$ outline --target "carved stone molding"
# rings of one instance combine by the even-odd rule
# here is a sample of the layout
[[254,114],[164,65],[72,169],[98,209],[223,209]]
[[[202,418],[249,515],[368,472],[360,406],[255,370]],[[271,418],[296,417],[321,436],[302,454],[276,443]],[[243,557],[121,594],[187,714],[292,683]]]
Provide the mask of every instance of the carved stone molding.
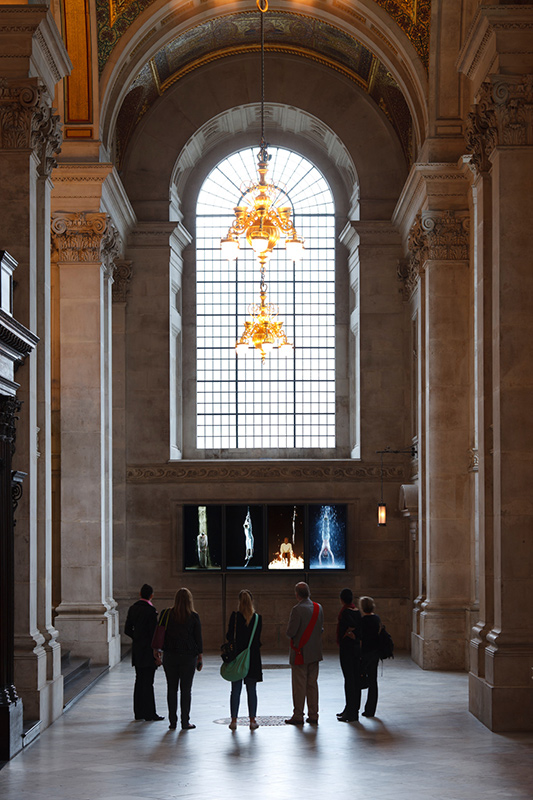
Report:
[[468,116],[465,135],[468,152],[472,153],[471,163],[478,173],[488,171],[490,167],[490,155],[496,146],[533,146],[533,75],[509,76],[494,75],[483,83],[478,94],[477,103]]
[[127,295],[132,277],[132,262],[125,260],[115,260],[115,268],[113,277],[112,298],[113,303],[126,302]]
[[479,472],[479,451],[475,448],[471,448],[468,450],[469,454],[469,462],[468,471],[472,473]]
[[[381,481],[381,464],[363,465],[351,464],[347,462],[333,465],[307,464],[225,464],[224,463],[182,463],[174,465],[136,465],[127,467],[127,481],[131,483],[179,483],[228,482],[257,481],[262,482],[275,481],[312,482],[335,481]],[[404,479],[405,471],[403,465],[383,465],[383,480],[400,481]]]
[[0,395],[0,440],[7,442],[11,444],[11,454],[13,455],[15,451],[16,427],[16,423],[18,419],[18,414],[23,403],[16,398],[4,395]]
[[399,264],[398,275],[404,282],[404,292],[407,297],[411,296],[425,267],[426,262],[430,260],[449,261],[469,261],[469,217],[467,212],[459,212],[451,211],[437,212],[431,211],[418,214],[409,232],[408,243],[409,256]]
[[98,262],[104,265],[105,271],[112,270],[112,262],[119,249],[119,240],[118,235],[107,214],[96,212],[83,212],[65,213],[59,212],[52,215],[51,233],[52,243],[52,258],[59,263],[77,263]]

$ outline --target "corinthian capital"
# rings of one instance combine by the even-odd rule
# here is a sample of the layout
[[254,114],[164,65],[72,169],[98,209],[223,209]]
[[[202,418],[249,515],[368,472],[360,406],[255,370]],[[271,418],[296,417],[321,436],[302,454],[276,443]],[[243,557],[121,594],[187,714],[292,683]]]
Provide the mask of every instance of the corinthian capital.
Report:
[[[84,263],[89,262],[103,262],[102,247],[107,247],[107,240],[106,236],[110,224],[108,215],[104,213],[93,213],[85,212],[63,213],[58,212],[52,215],[51,235],[52,241],[52,258],[58,262]],[[103,258],[108,258],[106,253]]]
[[113,304],[114,303],[126,302],[127,293],[128,291],[132,276],[132,262],[127,260],[115,260],[115,268],[113,276],[112,297]]
[[482,84],[476,104],[469,115],[465,134],[468,151],[473,154],[472,163],[478,172],[487,171],[490,165],[489,157],[496,146],[533,146],[533,75],[509,76],[494,75]]
[[54,108],[43,102],[33,115],[32,124],[32,146],[39,157],[40,163],[40,173],[44,176],[50,176],[51,172],[57,165],[55,155],[61,151],[61,145],[63,140],[62,127],[59,115],[54,113]]
[[33,79],[18,82],[4,78],[0,78],[0,148],[9,150],[28,149],[32,148],[32,124],[34,116],[40,108],[46,94],[45,90]]
[[466,212],[444,211],[446,212],[424,212],[417,215],[409,233],[408,242],[408,257],[400,266],[398,273],[399,277],[404,281],[404,292],[406,296],[410,296],[415,288],[428,260],[451,261],[469,261],[469,218]]

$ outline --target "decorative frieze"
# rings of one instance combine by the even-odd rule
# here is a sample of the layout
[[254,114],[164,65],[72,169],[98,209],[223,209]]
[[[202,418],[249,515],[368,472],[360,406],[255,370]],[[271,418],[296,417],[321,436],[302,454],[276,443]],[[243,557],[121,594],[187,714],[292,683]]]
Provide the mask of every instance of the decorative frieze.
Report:
[[407,298],[411,296],[425,267],[426,262],[431,260],[446,261],[469,261],[469,217],[467,212],[444,211],[440,212],[431,211],[418,214],[409,232],[408,243],[409,257],[399,263],[398,276],[404,281],[404,292]]
[[118,235],[107,214],[96,212],[86,212],[64,213],[59,212],[52,215],[51,233],[52,243],[52,258],[60,263],[77,263],[100,262],[108,275],[112,276],[114,259],[119,254],[120,242]]
[[112,297],[113,303],[126,302],[126,299],[132,276],[132,262],[125,260],[115,260],[115,268],[113,276]]
[[533,75],[509,76],[494,75],[483,83],[477,98],[477,102],[472,111],[468,116],[465,135],[468,152],[472,153],[471,164],[480,173],[490,169],[489,157],[496,146],[533,146]]
[[186,464],[182,462],[174,465],[137,465],[127,467],[127,481],[138,483],[172,483],[237,482],[248,481],[267,482],[290,481],[294,482],[353,481],[380,481],[382,473],[385,481],[402,481],[405,477],[405,471],[402,464],[383,466],[379,464],[363,465],[348,462],[328,465],[312,464],[227,464],[207,462]]

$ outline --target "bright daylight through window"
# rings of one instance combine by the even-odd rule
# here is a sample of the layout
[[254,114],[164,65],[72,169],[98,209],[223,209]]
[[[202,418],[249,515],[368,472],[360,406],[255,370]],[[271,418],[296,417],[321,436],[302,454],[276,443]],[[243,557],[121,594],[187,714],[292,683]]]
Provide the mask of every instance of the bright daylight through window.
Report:
[[242,150],[225,159],[208,176],[199,194],[197,209],[197,443],[198,449],[219,450],[271,448],[331,448],[335,446],[335,220],[332,194],[323,176],[307,159],[287,149],[270,147],[269,181],[282,188],[291,199],[294,210],[293,223],[306,242],[302,261],[290,261],[281,240],[267,263],[268,301],[277,305],[288,339],[294,346],[286,356],[277,350],[270,352],[262,365],[261,354],[252,347],[243,355],[236,356],[235,345],[249,316],[248,307],[258,302],[260,280],[259,265],[252,249],[242,240],[238,260],[227,261],[221,256],[220,242],[234,218],[233,209],[239,202],[244,180],[255,181],[257,177],[257,148]]

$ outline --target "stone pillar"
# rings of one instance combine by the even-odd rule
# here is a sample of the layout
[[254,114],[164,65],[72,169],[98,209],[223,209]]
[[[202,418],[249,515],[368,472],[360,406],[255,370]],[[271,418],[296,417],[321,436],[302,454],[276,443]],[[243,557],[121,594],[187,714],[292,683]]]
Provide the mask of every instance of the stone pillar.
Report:
[[423,412],[424,434],[420,436],[421,492],[426,569],[425,598],[420,606],[419,631],[414,633],[413,658],[425,669],[461,669],[465,668],[467,616],[472,602],[471,563],[470,481],[468,471],[470,436],[470,338],[469,218],[467,212],[425,211],[417,217],[410,234],[410,248],[415,267],[421,275],[421,301],[424,307],[421,356],[424,360]]
[[[491,210],[492,240],[477,256],[485,260],[480,269],[491,281],[492,316],[486,325],[485,353],[490,360],[490,371],[493,442],[486,424],[483,431],[485,440],[481,454],[490,471],[490,447],[493,454],[493,510],[493,518],[489,515],[483,533],[485,551],[494,555],[492,564],[486,562],[480,576],[483,586],[482,619],[493,626],[481,625],[474,631],[480,641],[478,658],[472,660],[470,679],[470,710],[494,731],[531,730],[533,723],[533,571],[531,567],[533,511],[530,488],[533,480],[533,419],[531,413],[531,393],[533,386],[533,318],[531,312],[533,293],[533,273],[531,269],[531,220],[533,216],[533,191],[529,177],[533,172],[533,75],[507,75],[490,75],[480,87],[475,108],[471,116],[468,142],[478,171],[490,170],[491,192],[488,198]],[[529,31],[533,30],[533,13],[529,14]]]
[[126,431],[126,317],[127,297],[133,273],[131,261],[118,259],[115,263],[112,291],[113,312],[112,325],[113,373],[112,377],[113,415],[113,555],[114,587],[123,588],[126,584]]
[[[18,512],[18,525],[15,543],[15,674],[18,691],[23,698],[26,718],[47,724],[62,711],[62,680],[58,672],[59,652],[51,622],[50,599],[39,582],[39,570],[49,568],[50,555],[49,528],[50,504],[45,489],[50,469],[50,453],[46,449],[48,375],[46,365],[49,332],[46,306],[49,301],[46,291],[49,247],[48,224],[42,224],[49,208],[50,184],[48,180],[61,140],[59,119],[51,107],[55,84],[70,71],[70,63],[51,13],[43,6],[1,6],[0,11],[0,48],[3,74],[0,80],[0,147],[2,242],[18,263],[16,289],[14,295],[14,314],[21,323],[40,337],[39,349],[27,357],[17,373],[18,396],[22,402],[14,467],[27,475]],[[44,438],[43,458],[39,458],[38,429],[41,425]]]
[[112,593],[112,447],[111,424],[111,289],[114,260],[118,253],[118,237],[106,213],[60,213],[52,216],[52,255],[58,270],[61,408],[60,435],[61,457],[61,602],[57,610],[56,624],[65,647],[77,654],[91,657],[95,663],[114,665],[120,660],[120,644],[116,606]]

